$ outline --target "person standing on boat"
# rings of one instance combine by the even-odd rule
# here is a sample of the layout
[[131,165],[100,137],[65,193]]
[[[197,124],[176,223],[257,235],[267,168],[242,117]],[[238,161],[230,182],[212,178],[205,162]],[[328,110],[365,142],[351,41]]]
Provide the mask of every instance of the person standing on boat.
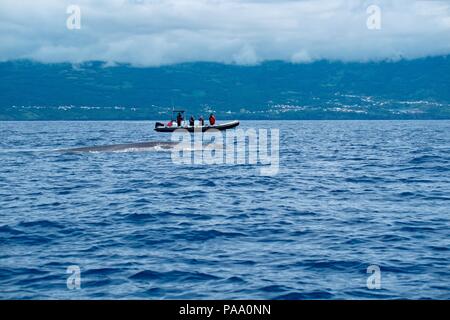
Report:
[[180,112],[179,112],[177,116],[177,123],[178,127],[180,127],[183,120],[183,118]]
[[203,116],[200,116],[198,120],[199,120],[199,122],[200,126],[204,126],[204,120]]
[[191,114],[191,116],[189,120],[189,124],[190,126],[194,126],[195,124],[195,119]]
[[216,119],[214,115],[215,114],[210,114],[209,118],[209,122],[212,127],[215,123]]

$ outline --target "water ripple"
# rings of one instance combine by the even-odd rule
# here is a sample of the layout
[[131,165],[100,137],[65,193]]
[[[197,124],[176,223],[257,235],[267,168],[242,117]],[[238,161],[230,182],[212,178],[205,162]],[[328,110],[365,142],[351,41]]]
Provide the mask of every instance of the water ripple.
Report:
[[[161,142],[171,137],[152,132],[149,122],[2,122],[0,145],[0,299],[104,299],[127,298],[178,299],[187,298],[224,299],[228,298],[269,299],[449,299],[450,266],[450,134],[450,121],[254,121],[243,121],[242,128],[280,128],[280,173],[273,177],[259,176],[259,167],[252,165],[187,166],[171,164],[170,145]],[[366,285],[368,265],[380,266],[382,274],[381,290],[369,290]],[[67,290],[67,266],[79,265],[81,272],[81,290]],[[58,152],[54,150],[88,147],[78,152]],[[148,141],[130,148],[129,141]],[[159,145],[166,152],[155,152]]]

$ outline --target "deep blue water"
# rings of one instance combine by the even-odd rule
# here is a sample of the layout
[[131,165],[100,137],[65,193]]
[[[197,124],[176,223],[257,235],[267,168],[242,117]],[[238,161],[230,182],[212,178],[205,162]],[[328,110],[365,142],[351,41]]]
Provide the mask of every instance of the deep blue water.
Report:
[[[280,173],[274,177],[260,176],[258,166],[246,165],[173,165],[169,152],[149,150],[142,151],[86,153],[60,153],[54,149],[131,142],[168,140],[171,136],[154,133],[151,122],[0,122],[0,299],[84,298],[143,299],[196,298],[222,299],[227,298],[284,299],[427,298],[450,299],[450,121],[342,121],[252,122],[242,122],[242,128],[280,128]],[[373,263],[381,267],[381,290],[368,290],[366,268]],[[81,290],[68,290],[66,268],[77,264],[81,269]]]

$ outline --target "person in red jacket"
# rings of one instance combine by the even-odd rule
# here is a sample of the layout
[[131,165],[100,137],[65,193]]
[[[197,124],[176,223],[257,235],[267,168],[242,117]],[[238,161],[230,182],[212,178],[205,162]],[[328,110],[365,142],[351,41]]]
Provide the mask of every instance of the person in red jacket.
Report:
[[215,114],[211,114],[209,117],[209,122],[212,127],[215,123],[216,119],[214,115]]

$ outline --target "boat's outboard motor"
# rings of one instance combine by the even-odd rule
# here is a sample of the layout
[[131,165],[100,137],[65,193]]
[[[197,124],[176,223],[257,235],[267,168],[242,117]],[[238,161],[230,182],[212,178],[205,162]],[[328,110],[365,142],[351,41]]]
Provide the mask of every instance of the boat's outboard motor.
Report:
[[162,127],[160,126],[164,127],[164,124],[160,122],[156,122],[155,124],[155,128]]

